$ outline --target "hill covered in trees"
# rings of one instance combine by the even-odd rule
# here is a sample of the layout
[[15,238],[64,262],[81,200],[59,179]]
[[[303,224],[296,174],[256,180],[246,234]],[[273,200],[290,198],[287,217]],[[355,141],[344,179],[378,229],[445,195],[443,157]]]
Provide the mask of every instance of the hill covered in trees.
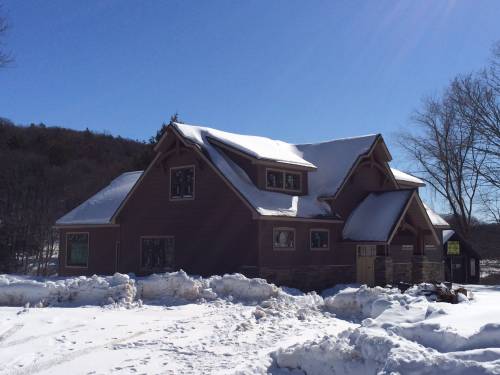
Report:
[[7,120],[0,118],[0,272],[25,272],[34,266],[43,273],[55,247],[55,238],[52,227],[56,219],[102,188],[118,175],[126,171],[145,169],[153,155],[152,147],[153,137],[149,143],[141,142],[89,131],[79,131],[57,127],[48,127],[42,124],[25,126],[17,126]]

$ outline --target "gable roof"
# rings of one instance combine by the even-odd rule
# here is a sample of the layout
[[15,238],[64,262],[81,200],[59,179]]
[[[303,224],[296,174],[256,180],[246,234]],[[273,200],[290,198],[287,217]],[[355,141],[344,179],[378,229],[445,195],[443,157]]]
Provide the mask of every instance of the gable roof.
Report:
[[57,220],[56,225],[95,224],[107,224],[111,223],[111,219],[116,211],[144,171],[135,171],[122,174],[116,178],[107,186],[98,192],[90,198]]
[[388,241],[396,227],[398,222],[414,193],[414,190],[406,190],[401,190],[371,193],[353,210],[346,222],[343,231],[343,238],[347,240],[358,241],[365,241],[384,242]]
[[[326,217],[335,217],[327,203],[318,201],[319,196],[335,194],[359,157],[369,151],[377,139],[378,135],[371,135],[362,137],[342,139],[321,143],[283,146],[284,141],[273,152],[274,159],[270,159],[271,153],[265,153],[266,159],[277,162],[299,158],[303,160],[311,166],[319,166],[317,170],[310,172],[308,177],[309,185],[308,194],[301,196],[292,196],[287,194],[262,190],[255,186],[246,173],[231,159],[222,151],[215,147],[211,140],[225,143],[229,139],[232,147],[241,147],[234,144],[238,137],[233,137],[232,133],[222,132],[211,128],[174,123],[173,127],[182,137],[191,143],[196,145],[207,154],[214,165],[223,175],[243,196],[260,215],[269,216],[283,216],[307,218]],[[262,150],[273,145],[275,141],[261,137],[256,137],[256,142],[260,143],[256,149]],[[254,138],[243,137],[244,143]],[[250,147],[250,144],[245,144],[244,148]]]
[[402,184],[405,185],[420,186],[421,187],[425,186],[425,182],[417,177],[414,176],[392,167],[390,168],[397,182]]

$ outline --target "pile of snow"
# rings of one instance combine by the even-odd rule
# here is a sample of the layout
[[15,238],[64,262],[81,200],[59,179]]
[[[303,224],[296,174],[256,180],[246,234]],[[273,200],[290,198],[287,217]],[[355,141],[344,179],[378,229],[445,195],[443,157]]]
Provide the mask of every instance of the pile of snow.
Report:
[[86,277],[85,276],[62,279],[47,280],[31,278],[20,276],[4,275],[0,275],[0,305],[13,306],[23,306],[27,304],[39,306],[56,305],[70,305],[74,306],[87,305],[100,305],[112,303],[130,303],[135,299],[136,291],[134,280],[131,279],[126,275],[116,273],[114,276],[102,277],[98,276]]
[[209,278],[193,277],[188,275],[182,271],[160,274],[156,274],[143,278],[137,279],[138,297],[144,300],[171,301],[177,299],[185,301],[190,301],[213,300],[219,298],[225,298],[236,301],[253,302],[258,303],[282,293],[281,289],[263,279],[256,278],[250,279],[241,274],[227,274],[223,276],[213,276]]
[[327,336],[318,341],[311,341],[275,351],[272,356],[279,367],[291,369],[301,370],[308,374],[322,375],[331,374],[435,374],[441,373],[464,374],[473,374],[500,373],[500,351],[491,351],[475,355],[471,353],[455,353],[451,355],[444,354],[378,328],[361,327],[354,329],[349,329],[337,336]]
[[[387,288],[377,287],[371,288],[364,285],[358,288],[348,287],[343,289],[331,297],[327,297],[324,301],[326,310],[336,314],[338,317],[355,321],[360,321],[367,318],[376,318],[389,311],[393,314],[401,310],[405,319],[418,319],[426,312],[428,305],[427,298],[418,295],[412,288],[411,293],[402,293],[398,288]],[[408,309],[416,310],[418,317],[408,315]]]
[[113,276],[72,277],[55,279],[29,278],[20,276],[0,275],[0,305],[15,306],[23,306],[27,303],[40,306],[55,305],[100,305],[112,303],[129,303],[140,300],[166,304],[209,301],[220,298],[236,302],[257,303],[286,294],[282,289],[259,278],[250,279],[240,274],[227,274],[223,276],[213,276],[209,278],[193,277],[182,271],[159,274],[133,279],[126,275],[117,273]]
[[[443,372],[457,374],[500,374],[500,321],[492,320],[487,313],[486,319],[482,318],[490,301],[482,299],[482,295],[471,301],[463,294],[458,304],[436,302],[434,292],[445,286],[422,283],[412,287],[403,293],[394,288],[344,287],[332,296],[324,298],[324,308],[341,318],[360,322],[360,327],[349,329],[336,336],[328,336],[277,350],[272,355],[276,366],[304,372],[308,374],[388,374],[394,373],[437,374]],[[471,323],[469,316],[475,321]]]

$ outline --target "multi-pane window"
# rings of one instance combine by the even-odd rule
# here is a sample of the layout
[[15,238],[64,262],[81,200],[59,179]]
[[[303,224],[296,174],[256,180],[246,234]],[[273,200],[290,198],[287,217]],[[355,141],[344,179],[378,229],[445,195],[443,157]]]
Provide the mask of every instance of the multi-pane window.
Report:
[[285,173],[285,189],[288,190],[292,190],[297,191],[301,189],[300,182],[300,174],[290,173]]
[[268,170],[267,173],[267,186],[268,188],[279,189],[283,189],[283,182],[284,184],[283,177],[283,172],[279,171],[272,170]]
[[407,251],[413,251],[414,249],[414,245],[410,244],[403,244],[402,246],[402,250]]
[[273,248],[278,249],[295,249],[295,230],[288,228],[275,228],[273,231]]
[[284,190],[293,191],[301,191],[301,174],[299,173],[288,172],[270,169],[266,170],[266,187],[270,189]]
[[329,231],[325,229],[321,230],[311,230],[310,235],[310,248],[313,250],[328,250],[329,248]]
[[174,237],[141,237],[141,269],[158,270],[173,267],[174,263]]
[[66,260],[67,266],[80,267],[87,267],[88,263],[89,249],[89,233],[66,233],[66,244],[67,258]]
[[190,166],[191,167],[184,167],[172,168],[170,174],[171,184],[170,191],[170,195],[171,199],[190,199],[194,198],[194,181],[195,177],[194,172],[194,167]]

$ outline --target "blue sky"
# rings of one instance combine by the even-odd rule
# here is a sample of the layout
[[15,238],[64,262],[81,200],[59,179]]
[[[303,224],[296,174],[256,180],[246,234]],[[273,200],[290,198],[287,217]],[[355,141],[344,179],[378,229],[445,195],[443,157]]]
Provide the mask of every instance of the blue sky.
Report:
[[90,129],[137,139],[147,139],[176,111],[185,122],[206,125],[230,131],[268,136],[294,142],[307,142],[369,133],[382,132],[392,147],[394,131],[409,126],[409,117],[424,95],[438,94],[450,79],[458,73],[479,69],[487,60],[493,42],[500,39],[500,1],[178,1],[53,1],[3,0],[3,8],[12,26],[5,42],[14,55],[16,64],[0,72],[0,115],[19,123],[41,122],[78,129]]

